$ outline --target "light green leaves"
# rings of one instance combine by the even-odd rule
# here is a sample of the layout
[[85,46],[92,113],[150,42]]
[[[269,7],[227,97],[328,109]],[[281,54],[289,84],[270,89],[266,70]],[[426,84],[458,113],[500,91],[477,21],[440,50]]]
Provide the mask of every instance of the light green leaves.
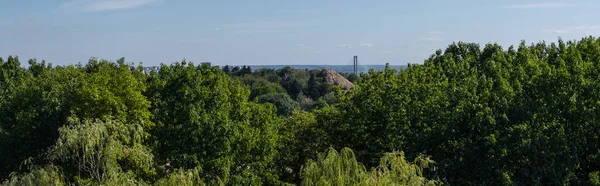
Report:
[[316,161],[310,160],[303,166],[302,171],[303,180],[302,184],[308,186],[331,186],[362,185],[366,186],[385,185],[405,186],[438,185],[441,183],[436,181],[427,179],[422,176],[423,168],[433,162],[427,158],[418,159],[418,164],[413,164],[406,161],[403,153],[399,152],[391,153],[387,153],[381,159],[379,166],[368,171],[362,164],[357,161],[353,152],[347,148],[342,149],[339,153],[335,150],[331,148],[320,155]]

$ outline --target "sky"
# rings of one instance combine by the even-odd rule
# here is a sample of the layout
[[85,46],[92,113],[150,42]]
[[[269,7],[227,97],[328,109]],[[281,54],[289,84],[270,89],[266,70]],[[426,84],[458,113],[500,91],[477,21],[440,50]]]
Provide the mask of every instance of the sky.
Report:
[[490,1],[472,0],[423,0],[417,1],[395,0],[179,0],[0,0],[0,56],[16,55],[24,63],[29,59],[45,60],[55,65],[62,65],[86,62],[92,57],[114,61],[124,56],[126,61],[151,66],[185,60],[197,63],[208,62],[217,65],[278,65],[282,64],[341,65],[352,65],[352,56],[358,55],[360,64],[369,65],[382,64],[403,65],[409,63],[421,63],[438,49],[443,49],[454,42],[458,41],[479,43],[482,47],[488,43],[497,43],[507,48],[511,45],[518,45],[522,39],[529,43],[542,41],[555,42],[560,38],[570,40],[600,35],[600,1],[594,0],[551,1],[515,0]]

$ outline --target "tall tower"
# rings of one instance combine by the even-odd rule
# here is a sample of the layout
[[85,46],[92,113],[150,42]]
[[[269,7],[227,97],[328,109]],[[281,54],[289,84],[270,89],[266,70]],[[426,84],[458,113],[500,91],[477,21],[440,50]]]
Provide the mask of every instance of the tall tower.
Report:
[[355,55],[353,59],[354,74],[358,76],[358,57]]

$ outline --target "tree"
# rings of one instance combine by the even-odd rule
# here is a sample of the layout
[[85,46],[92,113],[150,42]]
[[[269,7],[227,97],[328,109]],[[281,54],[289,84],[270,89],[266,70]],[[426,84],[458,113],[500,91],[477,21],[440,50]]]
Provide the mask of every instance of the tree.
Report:
[[277,129],[278,120],[274,108],[269,106],[248,102],[250,91],[237,81],[230,78],[218,69],[206,67],[197,67],[192,64],[175,63],[169,66],[162,64],[160,72],[150,79],[147,95],[153,104],[151,109],[157,126],[153,133],[159,164],[169,163],[174,168],[192,169],[200,166],[203,170],[201,176],[209,184],[225,183],[229,185],[244,184],[261,184],[269,180],[276,180],[268,170],[276,153]]
[[145,175],[143,174],[152,174],[152,162],[153,157],[149,149],[143,145],[143,141],[145,133],[141,125],[129,125],[121,123],[117,121],[103,121],[99,120],[93,121],[87,120],[85,121],[71,121],[78,123],[60,128],[60,137],[54,147],[51,151],[50,156],[54,161],[68,163],[63,166],[66,167],[72,162],[76,171],[74,181],[80,184],[93,182],[99,185],[137,185],[144,182],[136,179]]
[[43,59],[41,63],[38,63],[37,60],[33,59],[32,59],[30,60],[29,61],[29,66],[30,64],[29,71],[35,76],[36,76],[40,75],[43,71],[51,68],[51,64],[48,64],[48,66],[44,60]]
[[434,161],[424,157],[420,158],[413,164],[406,161],[402,152],[388,153],[382,157],[380,165],[371,171],[367,171],[364,165],[357,161],[353,152],[347,148],[342,149],[339,153],[334,149],[330,148],[329,150],[319,155],[317,161],[310,160],[303,166],[302,173],[304,178],[302,184],[307,186],[316,185],[412,185],[441,185],[439,182],[425,178],[422,174],[424,168]]
[[355,83],[359,80],[359,78],[356,74],[352,73],[347,76],[346,77],[350,82]]
[[[84,67],[80,65],[73,65],[44,70],[36,76],[29,74],[23,74],[22,78],[10,78],[14,83],[7,88],[7,93],[2,95],[5,104],[0,104],[0,134],[7,140],[0,142],[3,157],[0,163],[2,178],[6,178],[9,172],[28,172],[26,168],[20,170],[20,163],[25,160],[35,165],[41,165],[49,163],[46,155],[48,149],[54,145],[59,136],[59,129],[65,125],[69,125],[68,118],[84,120],[89,119],[113,119],[124,123],[140,125],[144,130],[148,130],[154,125],[150,120],[150,113],[148,109],[150,104],[142,94],[145,86],[131,71],[130,66],[123,63],[117,64],[104,60],[91,59],[89,63]],[[20,73],[25,73],[25,69],[16,70]],[[6,64],[14,64],[11,58],[11,63]]]
[[[145,74],[142,67],[126,63],[124,58],[111,62],[93,58],[83,65],[52,66],[34,59],[29,60],[30,67],[22,67],[17,57],[0,58],[0,181],[5,185],[203,185],[270,185],[289,184],[324,185],[406,185],[439,184],[431,177],[451,185],[598,185],[600,161],[600,79],[600,38],[586,37],[576,41],[543,42],[511,46],[506,50],[496,44],[454,43],[434,53],[421,64],[411,64],[405,69],[394,70],[388,67],[381,71],[372,70],[361,76],[354,89],[344,90],[327,83],[329,72],[321,70],[294,69],[287,67],[280,69],[259,69],[253,72],[247,65],[228,75],[218,68],[205,64],[198,66],[185,61],[161,66],[160,70]],[[425,166],[432,162],[427,157],[435,158],[437,163]]]
[[277,109],[277,111],[278,115],[285,116],[289,116],[296,110],[300,108],[299,104],[291,98],[288,94],[284,93],[268,93],[270,94],[265,94],[257,97],[258,102],[261,103],[270,103],[274,105]]
[[229,74],[230,73],[230,69],[229,65],[225,65],[222,70],[224,73]]
[[231,74],[236,76],[240,73],[241,69],[239,66],[236,66],[232,68],[231,73]]
[[289,66],[279,70],[277,73],[281,78],[281,82],[280,83],[281,85],[293,99],[296,99],[295,95],[296,96],[301,93],[306,89],[307,85],[307,81],[309,77],[308,71],[306,70],[294,70],[290,67]]
[[250,66],[246,66],[244,65],[242,69],[242,73],[241,76],[248,74],[251,74],[252,72],[251,68]]
[[187,170],[179,169],[156,182],[155,185],[162,186],[175,186],[173,185],[182,186],[201,186],[205,185],[200,176],[201,172],[202,171],[198,168],[194,168],[196,169]]
[[257,69],[253,74],[259,76],[260,76],[269,81],[273,83],[275,83],[279,84],[282,78],[280,77],[279,76],[274,69],[260,68],[261,69]]
[[319,85],[320,85],[317,81],[314,74],[311,74],[311,75],[308,81],[307,86],[307,91],[306,91],[308,96],[313,99],[317,99],[319,98],[321,93],[319,89]]
[[301,184],[300,170],[303,164],[310,159],[316,159],[318,152],[321,152],[325,150],[329,147],[329,139],[323,125],[316,120],[315,114],[304,111],[295,111],[291,116],[287,118],[285,124],[279,129],[280,135],[280,139],[278,144],[279,154],[276,160],[276,168],[281,171],[280,180],[292,183]]
[[372,167],[379,162],[378,157],[387,152],[402,148],[409,158],[424,152],[436,158],[439,163],[435,170],[426,170],[426,175],[441,178],[450,184],[463,185],[491,185],[496,184],[541,185],[586,184],[590,173],[597,170],[594,166],[598,165],[598,151],[588,149],[597,143],[589,143],[597,140],[597,133],[591,132],[600,127],[593,113],[597,112],[599,96],[588,93],[600,90],[594,78],[599,74],[596,59],[600,59],[599,40],[595,38],[585,38],[580,41],[547,45],[543,42],[529,46],[523,42],[516,51],[512,46],[506,52],[498,44],[488,44],[482,49],[476,44],[459,43],[448,46],[445,51],[439,50],[421,65],[411,65],[406,69],[398,71],[387,68],[381,72],[372,71],[362,77],[355,89],[344,96],[335,108],[340,110],[330,115],[318,116],[317,121],[325,124],[334,148],[350,147],[356,151],[358,160]]
[[48,166],[40,168],[36,168],[32,171],[28,173],[19,175],[14,175],[9,179],[8,179],[1,185],[10,186],[36,185],[60,186],[67,185],[61,172],[58,167],[52,165],[48,165]]
[[257,97],[263,95],[277,93],[284,93],[286,92],[284,88],[279,85],[280,84],[270,82],[263,78],[258,76],[247,74],[240,78],[241,83],[248,86],[249,87],[251,91],[249,99],[253,100]]

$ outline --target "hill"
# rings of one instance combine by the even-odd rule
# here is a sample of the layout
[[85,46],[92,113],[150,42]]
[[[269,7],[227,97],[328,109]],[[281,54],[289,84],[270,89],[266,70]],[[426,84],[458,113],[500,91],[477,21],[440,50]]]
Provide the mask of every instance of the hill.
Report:
[[326,82],[332,85],[335,85],[343,87],[345,89],[349,89],[354,88],[354,84],[348,80],[346,78],[335,71],[333,70],[324,70],[322,72],[326,79]]

